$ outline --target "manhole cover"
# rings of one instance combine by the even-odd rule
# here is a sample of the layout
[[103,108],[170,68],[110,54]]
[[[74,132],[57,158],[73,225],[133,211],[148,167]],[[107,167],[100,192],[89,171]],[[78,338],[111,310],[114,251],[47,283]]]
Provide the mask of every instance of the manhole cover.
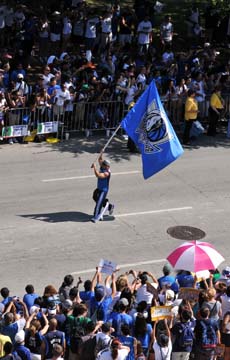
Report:
[[201,229],[189,226],[175,226],[167,229],[167,233],[173,237],[174,238],[181,240],[189,240],[187,241],[194,240],[198,240],[203,239],[206,235],[207,234],[203,231]]

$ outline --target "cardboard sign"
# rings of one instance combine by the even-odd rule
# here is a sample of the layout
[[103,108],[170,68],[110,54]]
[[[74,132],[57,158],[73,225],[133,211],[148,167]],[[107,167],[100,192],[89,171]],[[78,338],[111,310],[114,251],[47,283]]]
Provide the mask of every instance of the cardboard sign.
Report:
[[179,294],[178,297],[180,299],[191,301],[198,301],[199,293],[200,291],[198,289],[190,288],[180,288]]
[[58,122],[46,122],[42,123],[38,123],[37,128],[37,134],[55,133],[57,133],[58,129]]
[[117,266],[117,264],[113,262],[107,260],[101,259],[99,263],[98,267],[101,273],[106,273],[104,274],[112,275],[112,273],[116,270]]
[[171,313],[172,306],[154,306],[156,307],[151,307],[151,320],[153,321],[166,319],[171,317],[172,314]]
[[158,292],[156,288],[149,282],[146,282],[147,288],[146,288],[148,292],[152,294],[156,300],[158,297]]
[[3,127],[2,130],[2,137],[6,138],[10,137],[14,137],[27,136],[28,134],[28,125],[13,125],[15,126],[11,126]]

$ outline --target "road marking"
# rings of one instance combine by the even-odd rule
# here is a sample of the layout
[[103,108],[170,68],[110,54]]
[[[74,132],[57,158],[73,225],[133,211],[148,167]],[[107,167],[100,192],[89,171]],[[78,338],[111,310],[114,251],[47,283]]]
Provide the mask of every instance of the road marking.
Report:
[[[78,180],[90,178],[95,178],[95,175],[87,175],[83,176],[79,176],[71,177],[59,178],[47,179],[43,179],[42,182],[48,182],[63,181],[74,180]],[[129,171],[125,172],[122,172],[112,173],[112,176],[127,175],[138,174],[141,172],[139,171]]]
[[[149,265],[154,264],[161,263],[166,261],[166,259],[158,259],[154,260],[144,261],[141,262],[131,263],[119,265],[117,265],[117,268],[121,269],[124,268],[131,268],[144,265]],[[70,273],[72,274],[70,275],[75,275],[91,273],[95,272],[95,268],[91,268],[93,269],[88,269],[80,271]]]
[[140,212],[131,213],[119,214],[115,215],[116,218],[131,216],[144,215],[152,214],[156,213],[171,212],[176,211],[191,210],[192,208],[191,206],[187,206],[187,207],[174,208],[170,208],[166,209],[156,210]]

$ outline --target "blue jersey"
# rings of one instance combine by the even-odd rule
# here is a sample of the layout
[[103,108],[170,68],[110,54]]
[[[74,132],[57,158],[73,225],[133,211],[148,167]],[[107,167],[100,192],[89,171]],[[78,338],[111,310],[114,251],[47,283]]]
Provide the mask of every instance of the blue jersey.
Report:
[[109,183],[111,174],[110,173],[110,169],[106,169],[101,167],[99,172],[102,173],[107,173],[108,171],[109,175],[109,176],[105,178],[102,179],[98,178],[97,188],[102,191],[107,192],[108,192],[109,188]]
[[128,346],[130,349],[130,351],[127,357],[126,356],[126,360],[135,360],[134,348],[134,344],[135,338],[131,336],[127,336],[121,335],[119,336],[118,337],[118,338],[120,341],[124,346]]

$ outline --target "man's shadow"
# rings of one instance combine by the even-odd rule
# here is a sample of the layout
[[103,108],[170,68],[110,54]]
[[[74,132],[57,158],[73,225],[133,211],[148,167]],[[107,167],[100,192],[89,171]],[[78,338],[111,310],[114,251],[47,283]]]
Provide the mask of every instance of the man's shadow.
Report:
[[[93,216],[82,212],[66,211],[66,212],[47,213],[35,214],[18,215],[25,218],[52,223],[65,222],[90,222]],[[114,220],[114,216],[105,216],[103,221],[109,221]]]

